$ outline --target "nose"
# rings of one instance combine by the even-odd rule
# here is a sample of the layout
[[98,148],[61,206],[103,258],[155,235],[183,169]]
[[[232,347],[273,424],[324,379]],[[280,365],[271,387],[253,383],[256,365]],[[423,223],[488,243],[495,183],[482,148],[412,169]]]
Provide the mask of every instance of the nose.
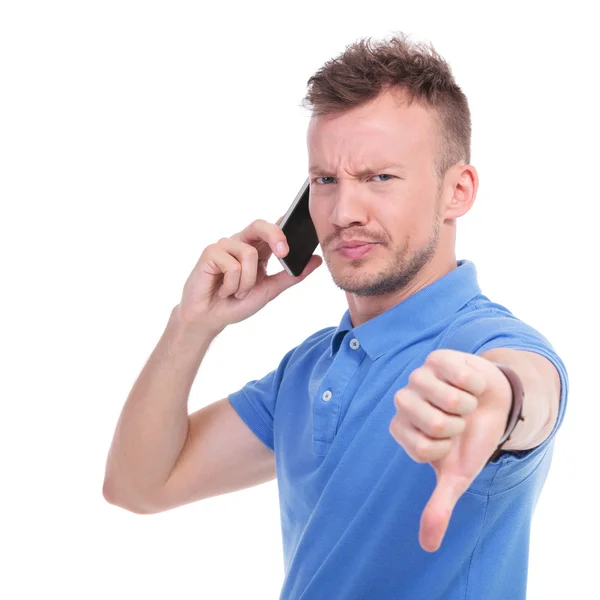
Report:
[[339,179],[335,192],[336,197],[333,211],[330,217],[330,222],[335,225],[341,228],[346,228],[355,225],[364,225],[367,220],[366,209],[364,203],[361,199],[361,194],[358,183]]

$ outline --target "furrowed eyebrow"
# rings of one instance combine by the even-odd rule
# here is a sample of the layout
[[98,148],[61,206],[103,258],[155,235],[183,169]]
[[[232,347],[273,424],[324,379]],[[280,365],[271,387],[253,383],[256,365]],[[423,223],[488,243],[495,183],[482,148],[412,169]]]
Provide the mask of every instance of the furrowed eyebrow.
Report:
[[[379,168],[375,169],[367,168],[360,170],[358,173],[359,176],[363,176],[381,174],[385,173],[389,169],[404,168],[400,165],[389,165]],[[331,176],[327,170],[317,165],[311,165],[309,168],[309,173],[314,175],[325,176]]]

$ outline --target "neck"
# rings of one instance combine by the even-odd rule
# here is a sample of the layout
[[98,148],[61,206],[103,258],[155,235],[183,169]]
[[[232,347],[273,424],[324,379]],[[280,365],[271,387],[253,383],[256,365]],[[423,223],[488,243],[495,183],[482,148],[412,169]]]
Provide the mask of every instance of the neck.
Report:
[[454,254],[431,262],[424,266],[408,285],[394,292],[387,294],[365,297],[346,292],[346,296],[353,328],[358,326],[395,306],[456,268],[456,258]]

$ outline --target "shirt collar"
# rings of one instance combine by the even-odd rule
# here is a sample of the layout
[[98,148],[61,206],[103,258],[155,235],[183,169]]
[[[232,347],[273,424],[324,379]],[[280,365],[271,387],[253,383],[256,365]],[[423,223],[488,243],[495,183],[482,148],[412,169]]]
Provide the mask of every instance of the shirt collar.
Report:
[[330,350],[330,358],[336,353],[346,333],[351,330],[369,357],[374,361],[393,347],[398,346],[401,340],[409,341],[427,328],[459,311],[470,300],[481,293],[477,278],[477,272],[474,263],[468,260],[460,260],[456,262],[457,267],[396,305],[353,329],[349,309],[347,309],[331,339]]

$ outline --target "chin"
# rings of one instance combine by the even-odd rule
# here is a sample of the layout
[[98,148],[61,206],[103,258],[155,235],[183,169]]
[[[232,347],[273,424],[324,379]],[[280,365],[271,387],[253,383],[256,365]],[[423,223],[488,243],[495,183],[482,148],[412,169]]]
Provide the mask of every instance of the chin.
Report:
[[343,275],[338,271],[330,271],[333,280],[336,286],[345,292],[354,294],[358,296],[365,296],[378,295],[377,291],[380,278],[380,273],[375,273],[363,272]]

